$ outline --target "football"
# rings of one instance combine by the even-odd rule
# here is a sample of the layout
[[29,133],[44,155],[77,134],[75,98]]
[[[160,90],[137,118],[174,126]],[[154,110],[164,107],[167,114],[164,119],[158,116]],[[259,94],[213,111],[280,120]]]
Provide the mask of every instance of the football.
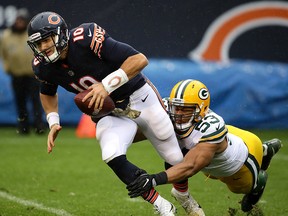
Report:
[[105,116],[109,114],[115,109],[115,105],[111,97],[109,96],[107,96],[104,100],[103,106],[101,110],[98,113],[94,111],[94,106],[93,106],[90,108],[88,108],[89,103],[91,99],[91,97],[89,98],[84,102],[82,102],[82,100],[85,96],[86,94],[90,92],[91,91],[87,89],[79,93],[74,97],[74,101],[78,108],[84,113],[90,116],[92,116],[98,118]]

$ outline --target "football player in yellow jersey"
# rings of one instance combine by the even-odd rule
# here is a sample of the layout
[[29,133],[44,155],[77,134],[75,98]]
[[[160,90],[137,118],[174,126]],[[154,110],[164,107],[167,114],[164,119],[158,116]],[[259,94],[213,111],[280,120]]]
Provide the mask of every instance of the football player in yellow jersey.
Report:
[[[189,79],[178,82],[172,89],[168,103],[168,112],[172,121],[178,140],[180,146],[185,156],[183,162],[169,168],[165,171],[156,174],[150,175],[144,171],[136,180],[127,186],[128,191],[131,198],[136,197],[141,195],[153,187],[162,184],[173,183],[172,194],[180,203],[189,215],[204,215],[204,212],[197,213],[197,209],[193,211],[193,205],[189,207],[184,195],[189,196],[188,187],[188,178],[201,171],[206,175],[211,178],[220,180],[228,186],[229,190],[235,193],[244,194],[241,205],[241,209],[245,212],[249,212],[259,200],[264,190],[268,177],[266,171],[274,154],[278,152],[282,145],[280,139],[274,139],[262,143],[260,139],[253,133],[232,126],[226,125],[222,117],[209,109],[210,103],[210,95],[206,86],[199,81]],[[186,182],[186,188],[181,191],[177,187],[177,182],[182,184]]]

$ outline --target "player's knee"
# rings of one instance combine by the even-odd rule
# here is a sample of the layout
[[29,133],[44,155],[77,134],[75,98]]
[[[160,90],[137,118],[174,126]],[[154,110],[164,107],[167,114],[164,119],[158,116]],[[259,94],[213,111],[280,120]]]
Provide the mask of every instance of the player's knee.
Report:
[[182,156],[181,151],[178,152],[180,153],[175,153],[168,155],[168,158],[167,156],[165,162],[171,165],[175,165],[183,161],[183,154]]
[[107,163],[112,160],[118,156],[120,155],[118,154],[117,153],[117,152],[115,148],[112,144],[106,144],[104,148],[102,148],[102,160],[106,163]]
[[112,125],[112,120],[108,115],[107,117],[100,119],[97,124],[96,131],[96,136],[97,140],[100,140],[105,131],[111,127]]
[[116,157],[120,155],[118,148],[119,144],[119,138],[116,133],[110,132],[108,130],[112,124],[110,117],[106,117],[102,119],[97,123],[96,136],[97,140],[99,141],[102,153],[102,160],[106,163],[107,163]]

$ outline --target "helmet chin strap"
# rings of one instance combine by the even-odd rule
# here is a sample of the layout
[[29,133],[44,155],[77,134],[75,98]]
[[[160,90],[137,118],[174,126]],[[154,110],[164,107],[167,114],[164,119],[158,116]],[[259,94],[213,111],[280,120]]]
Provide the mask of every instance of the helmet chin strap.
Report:
[[47,63],[48,62],[52,62],[52,63],[58,60],[60,56],[60,55],[57,50],[56,48],[54,52],[54,53],[49,56],[44,56],[44,57]]
[[190,122],[186,122],[188,123],[181,124],[175,123],[176,129],[180,131],[185,131],[189,129],[192,125]]
[[175,123],[175,127],[176,125],[177,130],[182,131],[187,131],[191,126],[192,128],[194,117],[196,116],[192,115],[189,121],[185,123],[180,123],[182,124]]

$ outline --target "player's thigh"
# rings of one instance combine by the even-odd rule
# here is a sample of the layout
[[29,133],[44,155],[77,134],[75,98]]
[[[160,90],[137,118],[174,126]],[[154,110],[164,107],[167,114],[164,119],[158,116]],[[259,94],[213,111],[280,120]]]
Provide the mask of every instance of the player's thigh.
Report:
[[131,107],[133,109],[141,111],[140,116],[134,120],[138,124],[139,128],[146,138],[150,141],[157,151],[160,156],[167,162],[172,165],[179,163],[183,160],[183,156],[178,143],[174,130],[173,126],[168,115],[160,102],[157,94],[150,85],[143,86],[143,87],[130,97]]
[[[131,108],[137,110],[141,111],[141,115],[137,118],[135,120],[143,134],[148,138],[152,135],[153,136],[159,139],[164,140],[170,137],[174,132],[173,126],[168,115],[159,100],[158,96],[154,90],[148,85],[144,85],[137,93],[130,96]],[[145,100],[144,102],[143,97]]]
[[231,176],[227,177],[219,178],[221,181],[225,183],[231,192],[239,194],[246,194],[250,192],[253,187],[254,183],[254,179],[255,177],[249,168],[244,165],[243,165],[241,169],[238,172]]
[[258,164],[256,164],[256,165],[258,169],[261,165],[262,164],[263,152],[262,142],[258,136],[248,131],[240,129],[239,128],[228,125],[227,127],[228,127],[229,132],[240,137],[243,140],[247,147],[250,155],[254,155],[253,156],[256,160]]
[[126,154],[128,148],[131,144],[137,130],[137,124],[131,120],[127,118],[118,117],[110,116],[106,116],[100,120],[97,124],[96,131],[96,137],[100,144],[102,152],[102,159],[106,162],[108,162],[114,158],[121,155]]
[[167,114],[163,109],[161,105],[155,104],[149,108],[151,109],[146,109],[141,112],[140,119],[137,120],[141,131],[152,144],[160,156],[169,164],[174,165],[182,161],[183,159],[183,155],[179,146],[176,136],[174,132],[173,126]]

